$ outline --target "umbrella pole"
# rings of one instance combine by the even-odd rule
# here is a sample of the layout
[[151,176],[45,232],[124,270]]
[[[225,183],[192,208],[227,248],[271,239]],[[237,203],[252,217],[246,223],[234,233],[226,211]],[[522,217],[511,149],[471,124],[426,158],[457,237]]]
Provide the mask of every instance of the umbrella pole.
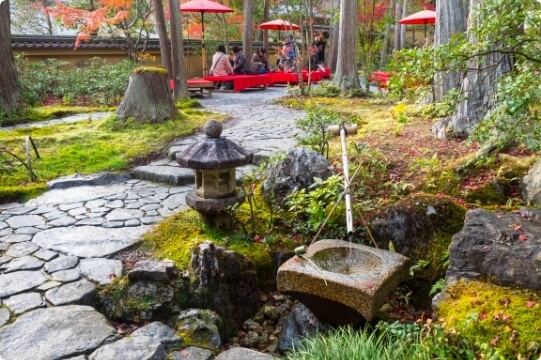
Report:
[[204,12],[201,12],[202,32],[202,62],[203,77],[207,75],[206,62],[206,50],[205,46],[204,29]]

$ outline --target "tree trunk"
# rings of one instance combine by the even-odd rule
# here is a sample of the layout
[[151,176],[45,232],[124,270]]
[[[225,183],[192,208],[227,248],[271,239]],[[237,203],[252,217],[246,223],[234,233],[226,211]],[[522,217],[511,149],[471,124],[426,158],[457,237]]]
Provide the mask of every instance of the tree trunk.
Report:
[[170,20],[171,42],[171,57],[173,76],[172,76],[174,84],[173,87],[174,100],[184,97],[189,97],[186,69],[184,65],[184,53],[182,33],[182,22],[180,14],[180,2],[177,0],[169,0],[170,12]]
[[243,51],[248,61],[250,61],[252,54],[253,30],[253,10],[254,12],[253,0],[244,0],[244,9],[243,7],[244,12],[243,33]]
[[[469,60],[463,73],[460,87],[464,100],[458,104],[456,113],[449,118],[443,119],[434,125],[432,129],[433,135],[440,139],[455,137],[466,137],[470,135],[478,123],[482,121],[485,116],[488,115],[493,105],[496,89],[497,79],[512,70],[512,60],[509,55],[497,53],[492,53],[483,58],[475,57]],[[468,28],[468,41],[475,44],[477,40],[474,35],[470,30],[478,24],[479,18],[476,11],[482,6],[482,0],[470,0],[467,30]],[[499,46],[494,43],[494,47]]]
[[[386,25],[384,38],[383,43],[380,54],[380,60],[379,67],[380,69],[384,69],[387,63],[387,58],[389,54],[390,50],[390,39],[389,41],[390,35],[391,25],[392,24],[388,23]],[[394,14],[395,4],[395,0],[391,0],[389,8],[387,9],[388,15],[390,15]]]
[[[328,52],[329,55],[328,60],[328,64],[331,70],[331,73],[336,73],[339,37],[340,32],[339,29],[339,24],[333,22],[331,33],[330,48]],[[332,0],[332,8],[340,8],[340,0]]]
[[395,22],[394,43],[394,47],[395,51],[398,51],[402,49],[401,36],[401,30],[404,25],[399,24],[398,22],[401,18],[402,13],[400,0],[396,0],[395,5]]
[[140,68],[130,75],[128,86],[122,101],[118,108],[117,113],[122,120],[133,117],[136,122],[142,123],[146,122],[157,123],[163,122],[168,119],[175,119],[177,116],[177,111],[169,94],[168,77],[166,73],[149,70],[143,70]]
[[334,79],[335,83],[339,86],[343,93],[350,89],[360,88],[357,71],[357,51],[358,47],[357,43],[358,31],[358,2],[349,0],[341,0],[340,9],[339,37],[338,46],[338,53],[336,73]]
[[[263,20],[263,24],[264,23],[269,21],[269,6],[270,0],[264,0]],[[262,29],[263,39],[263,48],[267,50],[268,52],[268,30],[266,30]]]
[[[436,47],[447,44],[452,36],[459,33],[464,33],[466,30],[466,21],[468,17],[468,0],[447,0],[445,1],[438,1],[436,5],[437,21],[435,25],[434,43]],[[451,90],[460,87],[460,76],[458,72],[437,72],[434,80],[435,92],[435,102],[441,102],[446,94]]]
[[[406,26],[404,25],[399,26],[400,32],[400,43],[401,48],[405,48],[406,46]],[[403,0],[402,9],[402,13],[401,18],[404,18],[408,16],[408,0]]]
[[154,12],[156,23],[156,29],[158,34],[160,47],[160,53],[162,61],[162,66],[168,71],[169,79],[173,80],[173,74],[171,60],[171,56],[170,45],[167,33],[164,14],[164,10],[162,0],[154,0],[154,6],[155,12]]
[[0,67],[1,71],[0,82],[0,111],[8,113],[16,110],[18,102],[20,99],[20,89],[15,65],[13,60],[11,44],[10,15],[10,11],[9,0],[0,2]]

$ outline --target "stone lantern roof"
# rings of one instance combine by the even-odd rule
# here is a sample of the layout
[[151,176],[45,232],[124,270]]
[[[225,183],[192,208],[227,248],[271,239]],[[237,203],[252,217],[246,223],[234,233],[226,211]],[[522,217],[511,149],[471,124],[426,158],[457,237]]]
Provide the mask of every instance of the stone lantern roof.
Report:
[[179,164],[188,168],[199,170],[216,170],[233,168],[251,163],[254,154],[230,140],[220,137],[222,130],[222,124],[215,120],[211,120],[205,125],[203,130],[206,136],[202,141],[197,142],[176,155],[176,159]]

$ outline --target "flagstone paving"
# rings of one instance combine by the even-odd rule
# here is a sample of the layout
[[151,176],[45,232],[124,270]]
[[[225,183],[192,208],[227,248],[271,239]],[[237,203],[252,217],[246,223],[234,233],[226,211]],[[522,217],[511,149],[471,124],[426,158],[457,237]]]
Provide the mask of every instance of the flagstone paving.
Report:
[[[146,358],[165,359],[166,342],[163,338],[142,333],[141,337],[122,338],[104,316],[91,307],[97,286],[109,284],[115,276],[122,275],[122,263],[112,258],[115,254],[136,244],[142,235],[167,216],[186,208],[185,194],[192,189],[193,175],[191,170],[181,168],[173,159],[176,153],[202,137],[201,133],[178,141],[172,146],[167,158],[136,169],[130,175],[97,174],[89,176],[73,175],[50,182],[50,190],[42,195],[23,204],[15,203],[0,205],[0,360],[53,359],[107,359],[124,353],[124,358],[142,359]],[[295,119],[303,117],[303,112],[272,105],[272,99],[283,95],[284,88],[269,88],[264,91],[257,91],[238,94],[222,93],[201,100],[204,109],[231,114],[233,120],[225,124],[223,135],[253,151],[258,162],[295,145]],[[102,114],[85,114],[68,121],[78,121],[107,116]],[[253,165],[238,170],[238,177],[252,169]]]

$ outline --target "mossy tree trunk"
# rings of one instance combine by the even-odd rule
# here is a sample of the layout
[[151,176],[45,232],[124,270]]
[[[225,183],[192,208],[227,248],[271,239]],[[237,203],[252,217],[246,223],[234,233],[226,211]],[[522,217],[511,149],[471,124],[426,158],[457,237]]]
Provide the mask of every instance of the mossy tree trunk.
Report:
[[177,117],[177,111],[171,98],[168,86],[168,76],[166,70],[161,71],[155,70],[142,70],[138,68],[130,75],[128,87],[121,103],[117,111],[117,113],[122,120],[132,117],[138,122],[149,122],[156,123],[163,122],[168,119],[173,119]]
[[338,49],[337,66],[334,81],[336,85],[340,87],[342,94],[351,89],[357,89],[361,87],[358,78],[357,66],[358,32],[358,1],[341,0],[340,5],[339,38]]

